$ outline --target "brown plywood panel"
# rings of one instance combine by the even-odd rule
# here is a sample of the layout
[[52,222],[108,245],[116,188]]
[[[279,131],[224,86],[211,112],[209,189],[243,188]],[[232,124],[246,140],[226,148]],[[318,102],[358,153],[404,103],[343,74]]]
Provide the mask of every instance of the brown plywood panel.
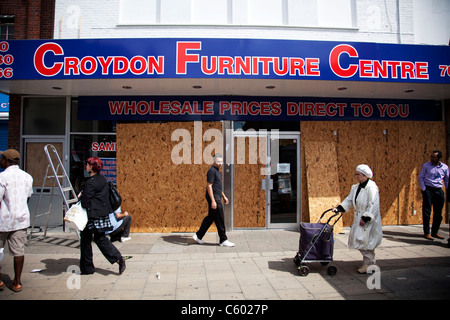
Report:
[[266,223],[266,194],[262,187],[262,181],[266,176],[261,174],[261,170],[266,167],[266,138],[262,137],[235,137],[235,154],[234,177],[234,228],[256,228],[265,227]]
[[[26,158],[25,171],[29,173],[33,178],[33,187],[42,187],[43,180],[45,176],[49,161],[45,153],[44,148],[48,143],[34,142],[27,142],[26,147]],[[49,146],[48,150],[51,158],[56,170],[58,166],[58,161],[55,154]],[[62,143],[52,143],[56,150],[61,160],[62,158]],[[47,178],[45,183],[45,187],[49,187],[56,186],[56,181],[52,178]],[[53,173],[51,169],[49,169],[48,176],[53,176]],[[64,172],[59,168],[57,174],[60,175]],[[60,179],[60,183],[63,183],[62,179]]]
[[[383,224],[397,224],[398,216],[398,198],[399,190],[398,163],[398,124],[390,122],[346,122],[341,124],[339,129],[337,138],[339,142],[338,147],[338,157],[340,177],[341,198],[344,199],[350,190],[351,185],[357,183],[354,177],[356,167],[360,164],[367,164],[372,170],[374,175],[372,179],[377,183],[380,195],[380,211],[382,218]],[[344,226],[350,226],[353,221],[353,215],[347,213],[344,217]]]
[[[304,149],[306,172],[306,179],[308,198],[309,221],[313,222],[317,222],[321,214],[326,210],[340,203],[339,183],[336,148],[335,144],[332,140],[332,134],[330,131],[329,123],[324,123],[322,127],[319,122],[311,125],[302,123],[302,135],[306,134],[304,142]],[[335,232],[342,232],[342,220],[335,225]],[[317,140],[322,139],[322,141],[311,141],[313,133]],[[325,217],[320,221],[325,222]]]
[[443,159],[446,159],[446,138],[445,122],[406,122],[400,128],[400,137],[399,141],[400,157],[399,175],[401,180],[400,209],[399,224],[422,224],[422,197],[418,177],[423,163],[428,162],[432,151],[437,149],[442,151],[444,155]]
[[[203,134],[210,129],[215,129],[214,133],[221,133],[222,124],[218,122],[201,123],[195,127],[192,122],[172,122],[170,123],[123,123],[117,125],[117,180],[118,188],[123,198],[122,209],[131,213],[133,220],[131,232],[192,232],[198,230],[203,219],[207,214],[207,206],[205,198],[206,173],[210,166],[201,158],[204,150],[214,152],[210,147],[215,140],[208,141]],[[173,158],[185,156],[190,162],[186,163],[174,164]],[[222,152],[222,140],[219,140],[220,148],[215,152]],[[214,231],[215,227],[209,230]]]
[[[354,121],[350,122],[318,122],[313,124],[302,122],[302,148],[306,151],[310,142],[321,140],[328,141],[333,140],[336,146],[340,198],[343,199],[347,196],[352,184],[356,183],[354,176],[355,169],[358,164],[364,163],[370,166],[374,173],[373,179],[378,185],[380,192],[380,209],[383,225],[400,224],[418,224],[422,223],[421,211],[422,201],[418,178],[422,164],[428,161],[431,153],[434,149],[440,149],[445,155],[445,124],[441,122],[372,121]],[[312,184],[303,182],[303,199],[310,200],[312,194],[310,190]],[[350,212],[344,215],[344,227],[352,224],[353,216]],[[309,168],[302,168],[302,175],[309,174]]]

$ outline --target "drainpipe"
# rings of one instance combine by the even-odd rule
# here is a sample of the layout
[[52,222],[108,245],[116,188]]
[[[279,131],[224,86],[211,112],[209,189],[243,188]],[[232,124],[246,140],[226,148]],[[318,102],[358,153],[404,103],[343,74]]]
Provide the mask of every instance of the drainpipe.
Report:
[[397,7],[397,31],[398,43],[400,44],[402,43],[401,28],[400,8],[400,1],[402,0],[398,0],[396,1]]

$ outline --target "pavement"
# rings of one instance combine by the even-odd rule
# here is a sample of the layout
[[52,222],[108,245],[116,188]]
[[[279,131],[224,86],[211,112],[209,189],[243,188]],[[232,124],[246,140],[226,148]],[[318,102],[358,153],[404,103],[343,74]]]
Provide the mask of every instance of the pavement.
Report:
[[[26,248],[25,263],[22,276],[23,291],[16,293],[7,288],[0,290],[0,300],[114,300],[311,300],[437,300],[450,299],[450,249],[446,246],[450,227],[446,224],[441,226],[441,234],[445,236],[444,240],[427,240],[422,237],[422,225],[400,226],[383,226],[383,243],[376,249],[377,269],[371,274],[357,274],[356,269],[361,265],[362,259],[360,252],[347,247],[348,229],[335,237],[333,266],[338,270],[335,276],[327,274],[327,267],[317,262],[306,263],[310,270],[308,276],[300,276],[293,259],[298,250],[299,230],[235,230],[227,233],[230,240],[237,244],[234,248],[219,247],[217,233],[206,233],[204,246],[197,244],[192,240],[193,233],[132,233],[129,242],[113,242],[124,256],[132,256],[127,261],[127,268],[122,275],[118,275],[118,265],[108,263],[93,242],[93,247],[96,272],[91,275],[78,275],[79,241],[75,232],[64,232],[59,228],[49,229],[44,240],[42,232],[34,233]],[[7,253],[2,263],[1,279],[7,283],[13,280],[13,258]]]

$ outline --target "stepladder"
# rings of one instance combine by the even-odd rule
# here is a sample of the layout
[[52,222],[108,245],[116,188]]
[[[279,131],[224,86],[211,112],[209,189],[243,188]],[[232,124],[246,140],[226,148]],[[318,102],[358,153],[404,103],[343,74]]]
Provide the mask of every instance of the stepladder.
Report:
[[[59,155],[55,147],[48,143],[44,148],[48,163],[43,179],[42,186],[39,193],[39,196],[33,219],[29,236],[29,240],[31,240],[37,217],[45,216],[45,227],[43,237],[45,240],[47,233],[50,215],[52,211],[52,207],[55,197],[55,190],[60,193],[63,203],[63,208],[60,209],[67,211],[71,205],[79,201],[75,192]],[[48,210],[42,210],[40,205],[42,200],[44,189],[50,185],[51,187]]]

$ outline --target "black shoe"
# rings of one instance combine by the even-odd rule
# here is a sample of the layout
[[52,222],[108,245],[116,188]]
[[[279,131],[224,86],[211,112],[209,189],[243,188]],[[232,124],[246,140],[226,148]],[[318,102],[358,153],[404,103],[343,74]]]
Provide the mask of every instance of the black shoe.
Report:
[[119,266],[119,273],[120,275],[124,272],[126,268],[125,259],[122,255],[118,262]]

